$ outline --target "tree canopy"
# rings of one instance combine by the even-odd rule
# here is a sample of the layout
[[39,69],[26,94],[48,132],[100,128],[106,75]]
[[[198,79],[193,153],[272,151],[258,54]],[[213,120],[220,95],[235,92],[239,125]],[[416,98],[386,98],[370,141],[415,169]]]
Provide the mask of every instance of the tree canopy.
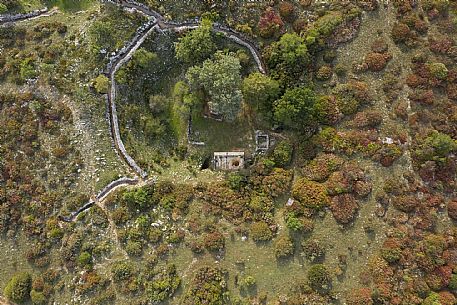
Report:
[[180,38],[178,43],[176,43],[175,49],[177,58],[187,63],[201,62],[211,56],[216,50],[216,45],[213,40],[212,33],[212,24],[210,20],[203,19],[200,26],[196,29],[188,33],[184,36]]
[[313,125],[316,121],[316,115],[315,104],[317,97],[313,90],[305,87],[296,87],[298,88],[288,89],[282,97],[274,103],[274,117],[276,121],[287,128],[296,129],[301,129]]
[[252,105],[259,110],[266,113],[272,111],[273,102],[279,95],[280,91],[279,82],[270,78],[270,77],[265,75],[257,72],[251,74],[243,80],[242,90],[245,101]]
[[310,61],[310,56],[304,39],[300,36],[294,33],[286,33],[276,42],[271,45],[267,52],[267,61],[268,65],[274,74],[281,75],[286,75],[290,76],[302,73]]
[[203,90],[206,96],[211,112],[221,115],[225,119],[232,122],[236,117],[239,111],[242,100],[241,83],[241,73],[240,75],[241,66],[238,58],[232,54],[225,54],[221,52],[217,52],[213,59],[208,59],[200,66],[191,67],[186,74],[186,78],[190,86],[194,90]]

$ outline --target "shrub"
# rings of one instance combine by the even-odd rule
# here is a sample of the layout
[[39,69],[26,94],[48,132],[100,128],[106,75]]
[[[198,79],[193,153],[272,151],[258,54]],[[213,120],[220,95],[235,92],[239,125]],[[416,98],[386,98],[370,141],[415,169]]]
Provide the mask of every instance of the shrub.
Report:
[[457,150],[457,145],[456,141],[452,139],[449,135],[434,131],[431,135],[427,137],[416,151],[416,155],[422,160],[439,160],[445,158],[448,154]]
[[401,257],[402,252],[400,246],[400,241],[397,239],[393,238],[389,238],[384,241],[381,251],[381,255],[387,262],[392,263],[397,262]]
[[44,294],[43,292],[40,292],[33,290],[30,292],[30,296],[31,298],[32,304],[37,305],[43,305],[47,303],[47,299]]
[[457,290],[457,274],[452,274],[451,278],[449,282],[448,286],[450,290],[455,291]]
[[129,255],[138,257],[141,256],[143,246],[141,242],[138,241],[128,240],[125,249],[126,251]]
[[378,53],[384,53],[388,51],[388,46],[387,42],[383,39],[382,38],[380,39],[375,40],[371,46],[372,53],[373,52]]
[[261,217],[267,213],[271,213],[272,212],[274,208],[274,204],[271,198],[262,194],[255,194],[255,193],[251,195],[251,196],[249,204],[249,208],[254,212],[254,218],[258,218]]
[[421,304],[422,305],[441,305],[439,297],[439,296],[440,295],[435,292],[431,292],[427,297]]
[[227,284],[224,277],[224,273],[221,269],[212,267],[202,267],[195,272],[195,276],[189,284],[187,292],[184,295],[180,304],[185,305],[209,305],[207,304],[220,305],[225,304],[224,295],[227,289]]
[[169,100],[166,96],[162,95],[158,94],[160,95],[151,95],[149,98],[149,107],[153,114],[155,115],[159,115],[163,113],[168,110],[169,106]]
[[286,225],[290,230],[295,231],[299,231],[303,228],[303,224],[301,220],[292,213],[288,214],[285,218],[286,220]]
[[317,71],[316,78],[319,80],[324,81],[322,80],[327,80],[331,78],[333,74],[332,68],[330,66],[326,65],[324,65]]
[[331,283],[331,279],[330,274],[325,266],[321,264],[312,265],[308,272],[308,279],[310,287],[317,290],[328,290]]
[[306,165],[303,169],[303,172],[306,178],[312,180],[321,182],[326,180],[332,173],[340,169],[343,164],[344,164],[344,160],[340,157],[336,155],[323,153],[324,154],[320,154]]
[[183,241],[185,237],[185,231],[181,229],[176,230],[178,231],[172,232],[169,236],[168,241],[171,243],[177,244]]
[[426,0],[422,1],[422,6],[425,11],[430,11],[434,9],[438,10],[442,15],[444,13],[448,11],[450,1],[446,0]]
[[359,128],[366,127],[372,128],[376,127],[382,123],[383,119],[383,117],[381,112],[376,110],[368,110],[366,111],[357,113],[354,118],[354,125]]
[[259,20],[258,25],[260,36],[264,37],[265,38],[269,38],[279,33],[282,28],[284,24],[281,18],[275,11],[272,7],[268,7],[263,13]]
[[24,303],[30,298],[30,294],[32,283],[32,278],[30,274],[26,272],[22,272],[17,274],[13,276],[7,284],[4,290],[4,295],[10,300],[17,303]]
[[354,218],[356,214],[359,207],[357,202],[352,194],[342,194],[334,197],[330,208],[335,219],[339,223],[343,224],[347,224],[351,222]]
[[175,265],[169,265],[162,269],[158,271],[154,276],[154,281],[145,281],[145,291],[148,299],[151,303],[156,304],[162,302],[167,298],[173,295],[180,285],[181,280],[177,274]]
[[[337,57],[337,53],[336,50],[332,49],[328,49],[330,50],[325,50],[323,54],[323,58],[324,62],[329,63],[329,64],[333,62]],[[327,67],[331,68],[331,66],[327,65],[326,65],[322,67]]]
[[105,94],[108,93],[109,85],[109,78],[102,74],[98,75],[93,81],[93,85],[97,92],[101,94]]
[[281,142],[277,144],[273,151],[273,159],[275,163],[278,167],[282,167],[286,166],[290,164],[292,158],[293,148],[292,144],[286,141],[281,141]]
[[255,222],[251,225],[250,234],[252,239],[257,242],[262,241],[267,241],[272,239],[273,235],[267,223],[263,221],[258,221],[260,222]]
[[292,239],[287,235],[280,235],[275,241],[274,245],[274,249],[275,255],[277,259],[281,259],[286,258],[292,255],[293,255],[294,249],[294,245]]
[[238,284],[240,287],[240,291],[249,290],[255,287],[256,283],[256,281],[254,277],[249,275],[245,275],[238,280]]
[[92,258],[91,254],[85,251],[83,251],[78,257],[78,264],[82,267],[90,266],[92,262]]
[[448,70],[444,64],[442,63],[432,63],[428,65],[431,75],[437,79],[441,80],[445,80],[447,78],[448,74]]
[[124,281],[128,279],[134,274],[134,270],[133,266],[130,262],[126,261],[124,262],[117,262],[112,266],[111,271],[113,277],[113,281],[116,282]]
[[453,220],[457,220],[457,200],[453,200],[448,203],[447,209],[449,217],[453,219]]
[[134,190],[125,191],[122,196],[122,201],[128,206],[132,209],[134,210],[138,209],[143,210],[151,206],[152,200],[149,193],[147,189],[143,187],[143,188],[134,189]]
[[315,107],[316,115],[320,123],[328,125],[333,125],[337,123],[341,119],[342,115],[337,105],[337,101],[335,96],[329,95],[324,96],[320,96],[316,102]]
[[204,240],[205,248],[206,248],[210,251],[219,251],[225,248],[225,237],[219,232],[218,231],[214,231],[205,235]]
[[387,54],[383,54],[374,52],[368,54],[365,58],[365,62],[368,66],[369,69],[374,72],[378,72],[382,70],[386,67],[388,60],[390,60],[391,56],[392,55]]
[[346,300],[348,305],[373,305],[373,301],[371,295],[372,295],[372,291],[368,288],[358,288],[351,290],[351,291],[348,295]]
[[279,5],[279,12],[282,18],[286,19],[284,20],[289,20],[293,19],[294,15],[294,8],[293,4],[287,1],[282,1]]
[[3,14],[7,12],[8,8],[5,4],[0,3],[0,14]]
[[363,82],[355,81],[351,81],[345,84],[340,84],[336,86],[333,92],[337,99],[337,103],[338,107],[342,113],[346,115],[350,115],[356,113],[360,105],[369,102],[370,97],[367,84]]
[[336,74],[341,77],[345,75],[346,75],[347,71],[347,67],[343,64],[342,63],[338,63],[335,67],[334,69]]
[[411,37],[411,33],[410,29],[407,24],[401,23],[396,23],[393,27],[391,32],[392,38],[396,43],[404,43]]
[[284,194],[289,190],[292,178],[292,174],[291,170],[287,170],[280,168],[275,168],[270,172],[266,174],[268,175],[251,176],[251,180],[259,191],[260,192],[272,197],[275,198]]
[[301,245],[304,257],[311,261],[312,262],[321,259],[325,254],[325,250],[320,244],[317,240],[306,240],[301,243]]
[[297,180],[293,186],[292,193],[293,197],[298,200],[303,207],[308,208],[319,209],[329,205],[330,201],[326,191],[326,187],[322,184],[309,180],[305,178],[302,178]]

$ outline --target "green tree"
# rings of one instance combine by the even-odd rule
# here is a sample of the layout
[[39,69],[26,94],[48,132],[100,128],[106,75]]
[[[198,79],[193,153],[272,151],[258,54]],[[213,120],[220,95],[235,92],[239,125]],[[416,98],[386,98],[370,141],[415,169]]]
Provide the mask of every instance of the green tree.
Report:
[[175,47],[176,55],[177,58],[187,63],[191,63],[200,62],[204,60],[210,56],[214,53],[216,49],[216,45],[213,40],[212,33],[212,24],[210,20],[203,19],[199,27],[185,35],[184,37],[180,38],[178,42]]
[[17,303],[24,303],[30,298],[30,294],[32,282],[32,278],[30,274],[26,272],[22,272],[17,274],[12,277],[6,286],[4,290],[4,295],[10,300]]
[[245,101],[257,108],[259,110],[265,113],[271,113],[273,105],[273,101],[278,97],[280,93],[280,89],[279,82],[270,78],[270,77],[258,72],[256,72],[251,74],[243,80],[242,90]]
[[200,100],[196,94],[191,91],[188,84],[182,81],[178,81],[174,87],[172,96],[173,96],[175,102],[175,106],[178,112],[182,115],[188,115],[191,108],[199,104]]
[[8,8],[5,4],[1,3],[0,4],[0,13],[6,13],[8,9]]
[[108,92],[109,84],[109,79],[105,75],[101,74],[95,78],[93,82],[94,86],[94,87],[98,93],[105,94]]
[[287,33],[282,36],[278,42],[273,43],[267,52],[267,60],[268,66],[272,69],[275,74],[292,76],[301,74],[310,62],[310,56],[308,52],[308,49],[303,38],[295,33]]
[[203,90],[207,96],[209,108],[213,113],[221,115],[225,120],[232,121],[237,117],[242,99],[241,86],[240,63],[237,57],[231,54],[225,54],[221,52],[217,52],[213,59],[209,59],[204,62],[202,66],[195,66],[190,68],[186,74],[186,78],[192,89],[197,90]]
[[157,60],[157,56],[158,55],[153,52],[148,51],[143,48],[141,48],[136,51],[132,57],[132,62],[134,66],[144,69],[146,68],[152,63]]
[[314,106],[317,98],[313,90],[303,87],[297,87],[299,88],[288,89],[282,97],[274,103],[274,117],[277,122],[288,128],[301,130],[305,127],[311,126],[316,123],[316,112]]

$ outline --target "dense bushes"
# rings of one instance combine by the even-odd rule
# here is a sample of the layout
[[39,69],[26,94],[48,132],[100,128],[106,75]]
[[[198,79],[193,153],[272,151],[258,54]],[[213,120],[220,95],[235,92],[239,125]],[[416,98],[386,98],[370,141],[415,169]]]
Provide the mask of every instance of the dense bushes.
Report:
[[4,290],[4,295],[10,300],[17,303],[24,303],[30,298],[30,294],[32,282],[32,276],[28,273],[25,272],[14,275],[9,281]]
[[275,240],[274,245],[274,252],[277,259],[282,259],[287,258],[293,255],[294,251],[294,245],[292,239],[287,235],[281,235]]
[[208,304],[221,305],[226,303],[225,294],[227,288],[227,284],[225,280],[224,271],[218,268],[208,267],[204,267],[197,270],[194,277],[190,283],[187,291],[181,299],[181,304],[186,305],[203,305]]
[[326,187],[322,184],[309,180],[305,178],[301,178],[296,181],[293,186],[292,193],[293,197],[305,208],[319,209],[328,206],[330,202],[327,192]]
[[266,241],[271,240],[273,236],[271,231],[267,223],[263,221],[252,223],[250,233],[251,238],[255,241]]

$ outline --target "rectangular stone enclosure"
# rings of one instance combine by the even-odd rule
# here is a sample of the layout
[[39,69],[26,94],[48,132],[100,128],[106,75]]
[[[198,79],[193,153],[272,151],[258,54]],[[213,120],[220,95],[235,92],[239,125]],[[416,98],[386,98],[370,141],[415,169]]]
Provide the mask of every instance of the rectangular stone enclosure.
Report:
[[232,171],[239,170],[244,168],[245,154],[244,152],[214,152],[213,163],[215,171],[216,170],[227,170]]

